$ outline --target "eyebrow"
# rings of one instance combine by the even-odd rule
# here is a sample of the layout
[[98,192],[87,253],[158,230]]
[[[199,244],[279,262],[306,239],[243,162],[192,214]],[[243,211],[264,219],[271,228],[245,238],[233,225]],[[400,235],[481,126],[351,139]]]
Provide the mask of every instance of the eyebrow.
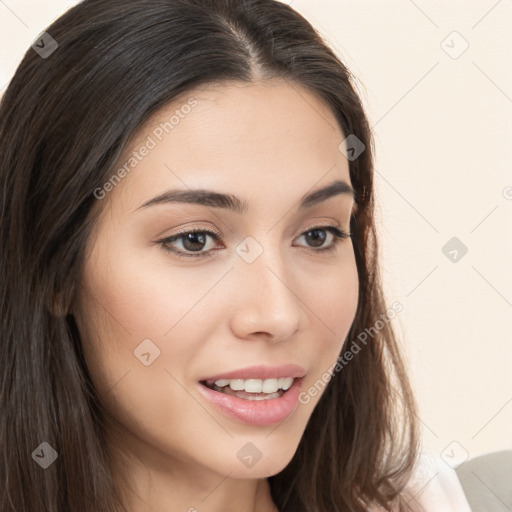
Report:
[[[193,190],[170,190],[147,201],[137,208],[137,210],[154,205],[166,203],[180,203],[197,204],[209,207],[228,209],[240,214],[246,213],[248,209],[248,203],[235,195],[223,193],[202,189],[197,189]],[[352,197],[355,202],[356,197],[355,190],[346,182],[342,180],[337,180],[322,188],[304,195],[301,199],[299,205],[299,210],[311,207],[337,195],[346,195]]]

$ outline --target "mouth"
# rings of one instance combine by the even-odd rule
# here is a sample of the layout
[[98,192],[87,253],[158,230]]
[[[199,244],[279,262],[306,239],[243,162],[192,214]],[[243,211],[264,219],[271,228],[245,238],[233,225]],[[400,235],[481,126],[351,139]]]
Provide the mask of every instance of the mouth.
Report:
[[198,381],[198,390],[207,403],[215,410],[236,421],[256,426],[262,426],[274,424],[283,421],[291,415],[298,406],[298,399],[302,383],[306,372],[302,367],[295,365],[284,365],[279,367],[258,366],[242,369],[219,375],[203,378]]
[[291,388],[296,379],[292,377],[280,377],[282,378],[264,379],[219,379],[215,381],[211,380],[199,381],[202,385],[214,391],[249,401],[268,400],[279,398]]

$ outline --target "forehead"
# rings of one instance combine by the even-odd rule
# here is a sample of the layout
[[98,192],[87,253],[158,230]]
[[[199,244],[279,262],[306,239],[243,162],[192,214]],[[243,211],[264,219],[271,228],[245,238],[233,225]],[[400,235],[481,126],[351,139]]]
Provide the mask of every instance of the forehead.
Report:
[[350,183],[348,162],[338,148],[345,138],[331,110],[320,98],[296,84],[282,81],[267,81],[254,83],[230,83],[210,84],[184,93],[151,115],[137,131],[116,164],[114,172],[124,166],[128,171],[115,194],[124,189],[125,193],[138,195],[141,200],[158,189],[171,187],[186,188],[221,188],[245,195],[248,189],[251,193],[284,193],[286,188],[301,188],[303,193],[325,177],[326,182],[339,177]]
[[[134,139],[138,139],[151,129],[174,118],[171,122],[175,129],[180,125],[190,125],[196,120],[195,130],[198,131],[204,124],[208,129],[210,122],[225,121],[216,125],[215,133],[224,134],[237,134],[241,136],[248,127],[263,126],[269,131],[268,136],[285,126],[290,135],[300,135],[310,131],[309,136],[326,132],[336,132],[341,136],[341,130],[330,108],[319,96],[297,83],[280,79],[274,79],[247,83],[235,81],[229,82],[213,82],[182,93],[150,116],[135,134]],[[307,125],[294,127],[293,123],[299,119],[308,121]],[[182,122],[187,118],[192,118],[186,123]],[[196,101],[190,109],[191,101]]]

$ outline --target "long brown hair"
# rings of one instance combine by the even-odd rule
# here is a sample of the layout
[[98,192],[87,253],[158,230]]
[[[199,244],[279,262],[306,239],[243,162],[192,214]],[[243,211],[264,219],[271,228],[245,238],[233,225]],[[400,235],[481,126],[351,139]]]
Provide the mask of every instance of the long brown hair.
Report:
[[[374,328],[387,310],[381,286],[375,222],[371,131],[350,72],[311,25],[288,5],[272,0],[86,0],[66,12],[45,30],[59,47],[44,35],[38,48],[46,48],[47,54],[29,48],[0,102],[0,262],[1,286],[0,399],[0,509],[4,512],[117,512],[124,509],[112,475],[112,463],[104,449],[107,414],[90,378],[82,353],[80,337],[72,314],[66,314],[80,284],[85,247],[97,217],[93,207],[99,203],[93,192],[112,176],[114,164],[139,126],[154,112],[186,91],[214,82],[251,81],[257,78],[281,78],[306,88],[329,105],[345,136],[355,135],[366,149],[348,164],[358,207],[350,222],[360,284],[358,310],[342,352],[364,332],[373,327],[371,338],[352,361],[334,374],[313,413],[293,459],[283,471],[269,478],[272,497],[281,512],[365,511],[371,502],[410,511],[404,489],[418,454],[418,427],[415,421],[415,404],[391,323]],[[58,453],[58,461],[43,470],[34,460],[44,441]]]

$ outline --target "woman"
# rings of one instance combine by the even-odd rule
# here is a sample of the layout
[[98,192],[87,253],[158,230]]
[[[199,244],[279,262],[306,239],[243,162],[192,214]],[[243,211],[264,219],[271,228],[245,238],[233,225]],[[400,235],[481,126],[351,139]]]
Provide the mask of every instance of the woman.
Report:
[[409,482],[419,456],[414,401],[390,322],[401,304],[385,305],[380,282],[373,210],[372,140],[369,125],[348,71],[306,20],[288,6],[272,0],[85,0],[56,20],[25,55],[0,104],[0,141],[2,310],[1,377],[1,511],[256,511],[261,512],[423,510]]

